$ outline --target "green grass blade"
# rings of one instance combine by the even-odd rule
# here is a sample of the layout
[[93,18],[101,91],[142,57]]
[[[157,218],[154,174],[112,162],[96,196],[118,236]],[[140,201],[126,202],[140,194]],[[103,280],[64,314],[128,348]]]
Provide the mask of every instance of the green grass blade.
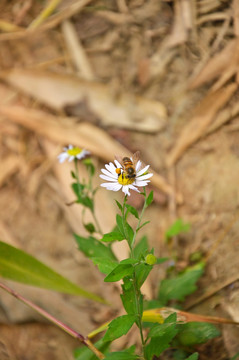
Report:
[[14,247],[1,241],[0,242],[0,277],[26,284],[60,292],[69,294],[78,295],[100,302],[105,302],[103,299],[96,295],[81,288],[56,272],[52,269],[45,265],[35,258],[21,250]]

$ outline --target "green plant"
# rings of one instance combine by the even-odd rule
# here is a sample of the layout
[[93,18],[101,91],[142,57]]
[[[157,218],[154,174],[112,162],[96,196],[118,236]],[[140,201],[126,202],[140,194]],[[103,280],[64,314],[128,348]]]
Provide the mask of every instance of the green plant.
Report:
[[[117,317],[86,337],[73,330],[0,282],[0,287],[30,306],[87,346],[76,350],[75,355],[76,360],[87,360],[104,359],[111,360],[136,359],[153,360],[164,351],[172,346],[179,349],[181,345],[189,349],[189,353],[175,352],[175,358],[195,360],[199,357],[197,353],[190,354],[193,350],[194,344],[204,342],[213,337],[218,335],[218,331],[212,324],[201,325],[197,323],[203,319],[175,309],[166,307],[170,301],[183,301],[185,297],[195,291],[197,281],[203,273],[204,263],[199,263],[174,276],[163,280],[160,285],[157,299],[146,302],[141,291],[142,286],[154,266],[159,266],[168,259],[157,258],[154,253],[154,249],[150,248],[146,236],[139,233],[150,222],[142,220],[146,210],[153,201],[153,192],[146,194],[146,187],[150,181],[152,174],[148,173],[149,166],[142,167],[140,160],[134,162],[128,159],[126,167],[117,160],[113,163],[106,164],[100,177],[107,181],[100,185],[108,190],[116,191],[121,190],[124,194],[122,202],[116,201],[117,214],[115,226],[111,232],[103,234],[95,213],[94,199],[97,189],[93,188],[94,165],[90,158],[85,158],[89,153],[76,147],[69,145],[59,157],[59,161],[74,161],[75,168],[72,172],[73,183],[72,189],[76,197],[75,203],[83,204],[82,221],[89,236],[75,235],[75,239],[81,252],[91,260],[105,276],[104,282],[112,282],[121,281],[122,292],[120,296],[126,314]],[[0,276],[13,280],[58,291],[81,295],[95,301],[105,302],[105,300],[75,285],[29,255],[0,241]],[[110,352],[110,342],[128,333],[133,325],[138,332],[142,350],[136,352],[135,346],[116,352]],[[117,241],[126,241],[128,245],[128,257],[119,262],[112,249],[112,243]],[[127,202],[131,191],[137,191],[144,200],[143,206],[140,212]],[[167,231],[167,238],[188,230],[189,226],[180,220]],[[86,167],[88,174],[87,180],[80,178],[77,160],[81,160]],[[106,330],[105,335],[94,346],[89,339],[95,335]],[[86,223],[84,219],[86,210],[91,213],[92,221]],[[179,319],[186,315],[187,320],[182,324]],[[132,218],[137,225],[132,226]],[[205,316],[204,321],[211,322]],[[127,166],[132,168],[129,172]],[[199,321],[194,323],[187,321]]]

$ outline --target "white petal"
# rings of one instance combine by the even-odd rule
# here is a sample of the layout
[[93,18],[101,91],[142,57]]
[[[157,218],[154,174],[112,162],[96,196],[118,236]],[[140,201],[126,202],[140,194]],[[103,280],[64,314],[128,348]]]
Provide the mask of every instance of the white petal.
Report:
[[109,167],[108,170],[113,173],[115,173],[116,166],[111,162],[109,164],[110,169]]
[[68,162],[69,161],[70,162],[74,160],[75,156],[69,156]]
[[70,144],[68,147],[68,149],[73,149],[73,145]]
[[126,195],[130,196],[129,187],[128,185],[124,185],[122,188],[122,190],[125,194]]
[[135,191],[140,192],[137,188],[137,186],[136,188],[133,184],[129,184],[131,185],[128,185],[130,189],[131,189]]
[[112,177],[105,175],[101,174],[99,175],[100,177],[101,178],[110,182],[114,182],[117,183],[118,182],[117,179],[113,179]]
[[149,173],[144,175],[138,176],[137,175],[137,179],[141,180],[145,180],[149,179],[154,175],[151,173]]
[[119,161],[115,159],[114,161],[115,163],[117,168],[122,168],[122,166],[119,162]]
[[58,155],[58,157],[57,157],[60,163],[63,163],[68,157],[69,156],[65,153],[60,153],[62,154]]
[[137,173],[140,169],[141,165],[142,167],[142,163],[139,159],[138,161],[135,168],[136,172]]
[[150,166],[151,165],[148,165],[146,166],[137,173],[137,176],[139,176],[143,174],[147,171]]
[[136,181],[136,185],[140,187],[147,186],[148,185],[148,181]]
[[104,169],[101,169],[102,173],[108,176],[109,177],[111,177],[113,179],[117,179],[118,178],[118,174],[116,172],[112,173]]
[[120,188],[123,186],[121,184],[115,183],[104,183],[102,184],[101,185],[101,186],[107,188],[107,190],[117,191],[121,189]]

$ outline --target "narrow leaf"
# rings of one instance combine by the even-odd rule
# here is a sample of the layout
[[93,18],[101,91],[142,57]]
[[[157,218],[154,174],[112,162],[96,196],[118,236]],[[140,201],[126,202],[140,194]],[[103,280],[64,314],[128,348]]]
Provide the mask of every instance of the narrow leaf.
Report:
[[109,242],[118,241],[116,240],[120,241],[125,239],[125,238],[120,231],[112,231],[112,232],[104,234],[102,239],[100,240],[103,242]]
[[152,203],[153,199],[153,191],[151,191],[146,200],[146,205],[147,207]]
[[116,200],[115,200],[118,207],[121,212],[122,212],[123,208],[121,204]]
[[76,240],[79,246],[79,248],[88,258],[101,257],[110,260],[116,261],[117,260],[111,249],[103,244],[102,242],[92,237],[87,238],[74,234]]
[[112,341],[126,334],[130,329],[134,323],[135,321],[135,316],[133,315],[125,315],[118,317],[110,322],[109,327],[103,339],[105,340],[103,341]]
[[149,223],[151,222],[149,221],[147,221],[143,223],[137,230],[137,232],[142,228]]
[[30,255],[10,245],[0,241],[0,276],[4,278],[19,282],[30,285],[61,292],[70,294],[79,295],[101,302],[104,300],[97,296],[79,287],[62,276]]
[[136,258],[140,259],[145,257],[145,255],[148,251],[148,241],[146,236],[143,236],[140,240],[136,245],[134,250],[134,254],[135,258]]
[[190,225],[189,223],[185,223],[181,220],[183,219],[177,219],[171,226],[167,231],[165,234],[166,241],[167,240],[168,240],[174,236],[181,234],[179,233],[188,232],[190,229]]
[[199,354],[196,352],[194,353],[184,360],[198,360],[198,358]]
[[194,292],[197,288],[195,284],[202,275],[203,273],[204,264],[201,263],[189,268],[183,273],[175,277],[170,279],[163,279],[160,285],[159,295],[159,299],[165,304],[170,300],[178,300],[183,301],[186,296]]
[[113,282],[118,281],[125,277],[126,276],[132,275],[132,274],[134,270],[133,266],[130,264],[118,264],[120,265],[116,266],[114,270],[108,275],[106,277],[104,280],[106,282]]
[[127,212],[127,213],[129,212],[138,219],[139,219],[138,211],[132,206],[128,204],[126,204]]
[[88,224],[83,224],[85,229],[91,234],[93,234],[95,231],[95,227],[93,223],[86,223]]
[[103,274],[108,275],[117,265],[118,264],[117,261],[110,260],[102,257],[93,257],[92,260],[95,265],[97,265],[98,268]]
[[[83,348],[78,348],[74,350],[74,356],[75,360],[98,360],[98,358],[91,350],[86,347],[81,347]],[[96,343],[94,345],[99,351],[103,353],[107,351],[110,345],[110,342],[105,342],[101,339]]]
[[182,324],[178,326],[179,332],[177,339],[183,346],[191,346],[204,343],[211,339],[220,335],[220,332],[213,324],[196,322],[191,322],[186,324]]

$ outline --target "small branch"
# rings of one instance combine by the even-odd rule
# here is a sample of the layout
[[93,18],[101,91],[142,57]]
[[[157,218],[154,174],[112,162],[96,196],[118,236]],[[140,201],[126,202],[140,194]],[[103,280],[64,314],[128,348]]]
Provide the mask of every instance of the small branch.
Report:
[[54,317],[46,311],[40,307],[16,292],[15,291],[4,284],[0,282],[0,288],[1,288],[22,302],[40,314],[54,324],[70,335],[74,338],[78,340],[83,344],[89,348],[99,359],[104,359],[105,357],[91,342],[91,341],[62,322]]

